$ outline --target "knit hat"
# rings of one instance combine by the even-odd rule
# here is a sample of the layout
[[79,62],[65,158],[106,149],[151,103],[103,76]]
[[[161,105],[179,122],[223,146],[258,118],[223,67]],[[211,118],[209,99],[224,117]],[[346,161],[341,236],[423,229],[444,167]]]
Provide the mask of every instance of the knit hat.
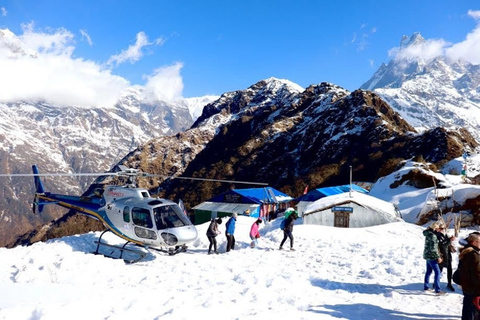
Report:
[[235,211],[232,215],[232,217],[237,218],[237,214]]
[[216,220],[217,224],[221,224],[222,223],[222,219],[221,218],[217,218]]

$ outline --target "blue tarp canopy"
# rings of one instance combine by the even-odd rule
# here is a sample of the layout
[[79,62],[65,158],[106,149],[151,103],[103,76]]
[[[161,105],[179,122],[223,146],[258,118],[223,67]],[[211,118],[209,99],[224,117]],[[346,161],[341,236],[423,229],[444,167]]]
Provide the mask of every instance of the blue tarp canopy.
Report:
[[264,188],[235,189],[227,191],[206,201],[212,202],[229,203],[242,203],[246,204],[250,203],[255,204],[260,204],[277,203],[282,202],[291,201],[293,198],[275,189],[270,187]]
[[[304,201],[309,201],[313,202],[321,198],[337,194],[345,193],[350,191],[350,185],[344,185],[340,186],[336,186],[320,188],[311,191],[293,200],[297,202]],[[369,192],[367,190],[359,186],[352,184],[351,186],[352,190],[366,194]]]

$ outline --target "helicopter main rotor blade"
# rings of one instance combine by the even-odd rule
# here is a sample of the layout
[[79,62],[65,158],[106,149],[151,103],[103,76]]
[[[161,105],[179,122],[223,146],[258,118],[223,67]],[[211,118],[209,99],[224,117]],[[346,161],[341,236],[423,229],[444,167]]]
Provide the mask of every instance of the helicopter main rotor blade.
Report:
[[116,172],[94,173],[34,173],[4,174],[0,174],[0,177],[28,177],[67,176],[108,176],[131,177],[156,177],[166,179],[181,179],[186,180],[209,181],[214,182],[229,183],[246,184],[268,186],[268,183],[257,182],[243,181],[230,180],[216,179],[203,178],[189,177],[178,177],[168,176],[156,174],[147,173],[135,170],[129,169]]
[[254,182],[242,181],[230,180],[212,179],[204,178],[184,177],[171,177],[171,179],[177,179],[192,180],[207,181],[218,182],[227,183],[231,183],[246,184],[259,185],[268,186],[268,183]]
[[108,175],[112,176],[114,175],[118,175],[118,173],[43,173],[35,174],[31,173],[29,174],[0,174],[0,177],[25,177],[46,176],[101,176]]

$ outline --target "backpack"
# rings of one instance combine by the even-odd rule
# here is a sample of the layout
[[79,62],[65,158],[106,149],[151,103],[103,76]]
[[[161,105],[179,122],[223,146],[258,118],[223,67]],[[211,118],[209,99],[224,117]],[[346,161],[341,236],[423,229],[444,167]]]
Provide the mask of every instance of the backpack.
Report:
[[454,273],[453,272],[452,278],[453,282],[457,284],[457,285],[461,285],[461,272],[460,274],[461,261],[459,261],[458,266]]
[[280,225],[280,229],[283,230],[285,227],[286,223],[286,219],[283,219]]
[[458,268],[457,268],[453,274],[452,277],[453,282],[457,284],[457,285],[461,285],[461,283],[460,272]]

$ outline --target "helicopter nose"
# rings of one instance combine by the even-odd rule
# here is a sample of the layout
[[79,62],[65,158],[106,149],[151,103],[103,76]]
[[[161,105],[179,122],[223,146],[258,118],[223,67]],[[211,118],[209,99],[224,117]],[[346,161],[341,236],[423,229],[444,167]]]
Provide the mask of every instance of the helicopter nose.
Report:
[[192,224],[192,226],[181,227],[173,229],[167,230],[171,232],[164,231],[160,233],[161,237],[166,244],[170,246],[186,244],[196,239],[198,235],[196,228]]

